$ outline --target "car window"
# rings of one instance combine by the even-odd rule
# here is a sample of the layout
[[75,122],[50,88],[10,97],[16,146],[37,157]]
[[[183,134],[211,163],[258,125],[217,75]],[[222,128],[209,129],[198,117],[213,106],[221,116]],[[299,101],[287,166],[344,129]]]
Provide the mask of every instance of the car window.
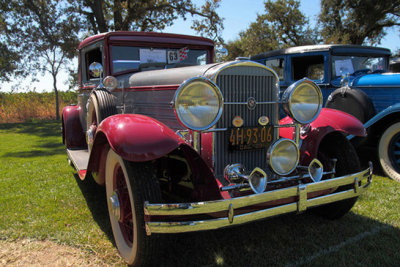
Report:
[[94,79],[98,79],[98,77],[93,77],[90,75],[89,68],[90,64],[94,62],[98,62],[98,63],[102,64],[102,53],[100,48],[96,48],[89,51],[85,54],[86,70],[86,78],[87,80]]
[[351,75],[355,73],[365,72],[382,71],[386,71],[385,57],[379,57],[357,56],[332,56],[332,67],[333,77],[341,77],[342,75],[349,74]]
[[112,72],[116,73],[128,71],[142,71],[156,69],[171,68],[184,66],[199,65],[207,64],[207,50],[190,49],[186,47],[179,48],[153,48],[143,47],[121,46],[111,46]]
[[269,67],[274,70],[277,74],[279,78],[279,79],[283,80],[284,78],[284,59],[282,58],[276,58],[274,59],[266,60],[265,64],[268,68]]
[[315,55],[311,56],[292,57],[292,76],[293,80],[299,80],[306,77],[312,80],[323,81],[324,79],[324,55]]

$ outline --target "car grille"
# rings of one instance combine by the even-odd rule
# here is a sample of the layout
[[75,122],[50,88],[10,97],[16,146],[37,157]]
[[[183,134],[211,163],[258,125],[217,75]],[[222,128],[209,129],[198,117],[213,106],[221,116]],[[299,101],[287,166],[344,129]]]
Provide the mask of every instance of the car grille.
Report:
[[[276,79],[272,72],[262,67],[250,66],[232,66],[222,70],[218,75],[216,81],[223,95],[225,103],[231,102],[239,102],[246,103],[250,97],[253,97],[257,103],[264,102],[274,102],[278,101],[278,89],[276,86]],[[266,149],[235,151],[228,151],[229,130],[220,132],[215,132],[214,139],[214,169],[217,177],[222,177],[224,169],[228,164],[239,163],[243,164],[249,173],[256,167],[266,168]],[[224,108],[222,116],[216,126],[217,129],[233,127],[231,122],[235,116],[240,116],[244,121],[243,127],[249,127],[258,126],[258,119],[262,116],[267,116],[272,124],[278,125],[278,104],[257,104],[254,110],[250,110],[247,105],[241,104],[224,104]],[[278,130],[275,128],[274,135],[277,139]]]

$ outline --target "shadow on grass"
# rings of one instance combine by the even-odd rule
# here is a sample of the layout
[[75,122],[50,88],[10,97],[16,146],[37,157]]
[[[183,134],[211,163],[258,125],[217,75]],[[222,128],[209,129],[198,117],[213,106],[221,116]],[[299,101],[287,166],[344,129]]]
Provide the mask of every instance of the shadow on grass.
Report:
[[[3,157],[17,157],[21,158],[32,157],[37,157],[58,155],[65,154],[65,151],[61,136],[60,123],[56,121],[47,121],[43,122],[19,123],[0,124],[0,130],[8,131],[14,133],[20,133],[42,137],[43,137],[43,140],[34,145],[27,148],[27,151],[9,152],[3,155]],[[46,137],[56,137],[60,135],[60,139],[55,140]]]
[[[340,220],[330,221],[308,213],[297,215],[291,214],[230,228],[203,232],[169,235],[159,235],[159,256],[151,263],[155,266],[329,266],[333,265],[344,266],[397,266],[400,262],[400,229],[369,218],[350,212]],[[82,181],[76,176],[77,183],[95,220],[111,242],[115,245],[110,224],[108,218],[107,206],[104,187],[99,186],[91,179],[87,182]]]
[[37,157],[45,157],[57,155],[64,155],[65,153],[64,145],[61,143],[57,142],[53,142],[45,141],[47,142],[39,145],[36,145],[34,149],[31,148],[33,147],[27,147],[28,151],[9,152],[2,155],[2,157],[16,157],[20,158]]
[[338,221],[330,221],[308,214],[298,216],[294,215],[288,215],[259,222],[252,223],[232,228],[205,232],[182,234],[166,237],[161,249],[161,255],[156,265],[167,266],[314,266],[399,266],[400,260],[400,232],[397,228],[363,217],[350,213]]
[[61,129],[61,121],[57,121],[40,121],[20,123],[6,123],[0,124],[0,130],[4,130],[17,133],[21,133],[39,136],[41,137],[60,136],[60,141],[62,136]]
[[74,174],[75,180],[81,191],[86,201],[87,205],[89,209],[92,214],[93,218],[99,226],[102,231],[107,235],[107,237],[113,244],[115,246],[111,227],[108,215],[108,209],[106,200],[106,196],[105,187],[99,185],[90,177],[89,177],[82,181],[77,174]]

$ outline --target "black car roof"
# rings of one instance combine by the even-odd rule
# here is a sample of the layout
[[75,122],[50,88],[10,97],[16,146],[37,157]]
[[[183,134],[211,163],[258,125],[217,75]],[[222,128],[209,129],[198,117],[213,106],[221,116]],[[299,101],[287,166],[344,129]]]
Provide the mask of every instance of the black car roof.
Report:
[[367,46],[356,45],[336,44],[326,44],[322,45],[313,45],[292,47],[283,49],[268,51],[251,57],[250,59],[253,60],[261,59],[269,57],[290,54],[299,54],[303,53],[316,52],[331,51],[332,54],[342,54],[361,55],[365,54],[380,55],[387,55],[387,56],[391,55],[391,51],[386,48]]

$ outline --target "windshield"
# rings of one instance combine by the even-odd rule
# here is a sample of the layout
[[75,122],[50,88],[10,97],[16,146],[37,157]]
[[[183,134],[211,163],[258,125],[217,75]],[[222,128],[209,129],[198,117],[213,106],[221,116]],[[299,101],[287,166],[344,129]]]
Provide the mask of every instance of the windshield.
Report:
[[151,48],[143,47],[121,46],[111,46],[112,69],[112,73],[118,73],[128,71],[140,71],[187,66],[198,65],[203,65],[208,63],[207,50],[190,49],[186,47],[179,48]]
[[333,56],[332,63],[333,77],[340,77],[347,74],[353,75],[357,75],[363,73],[367,73],[377,71],[386,71],[386,65],[384,57],[352,56]]

